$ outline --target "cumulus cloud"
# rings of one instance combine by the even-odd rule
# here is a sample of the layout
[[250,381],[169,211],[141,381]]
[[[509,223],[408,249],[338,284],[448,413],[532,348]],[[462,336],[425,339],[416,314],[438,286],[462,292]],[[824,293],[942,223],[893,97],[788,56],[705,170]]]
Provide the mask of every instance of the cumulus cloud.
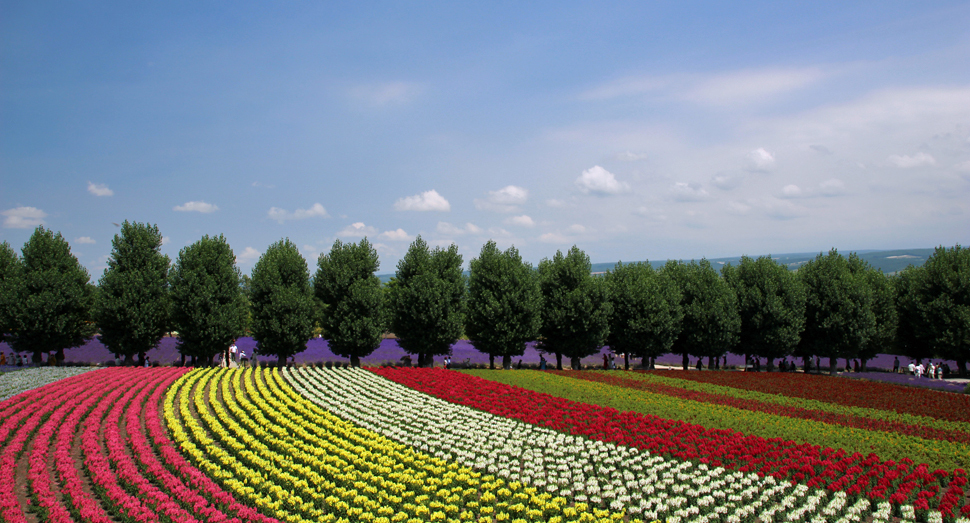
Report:
[[381,233],[377,238],[390,241],[408,241],[412,239],[412,237],[402,229],[398,227],[398,229],[391,231],[385,231]]
[[821,193],[827,196],[833,196],[841,194],[845,192],[845,186],[844,182],[838,179],[830,179],[820,183],[820,189]]
[[649,157],[647,156],[649,155],[643,154],[634,153],[630,151],[626,151],[616,155],[616,159],[623,161],[630,161],[628,162],[643,160]]
[[74,243],[83,244],[95,244],[96,242],[95,240],[90,237],[86,236],[83,236],[76,239]]
[[728,202],[728,209],[732,214],[743,215],[747,214],[752,210],[752,206],[742,202],[736,201]]
[[519,216],[514,216],[507,219],[503,222],[509,225],[513,225],[525,227],[531,227],[535,226],[535,222],[530,216],[526,215]]
[[518,206],[524,204],[528,198],[528,190],[524,188],[512,185],[510,185],[496,191],[489,191],[487,199],[475,199],[474,203],[477,209],[501,212],[512,212],[516,210]]
[[803,195],[803,191],[798,185],[790,184],[783,187],[782,192],[783,197],[791,198],[795,198],[799,197]]
[[394,205],[394,209],[400,211],[436,211],[443,212],[450,211],[450,203],[435,190],[429,190],[417,195],[410,196],[399,199]]
[[582,234],[588,231],[587,227],[579,224],[572,224],[567,228],[567,232],[573,234]]
[[261,254],[259,251],[251,247],[246,247],[241,253],[236,256],[236,263],[253,261],[259,258]]
[[750,152],[749,152],[746,158],[747,162],[747,168],[752,171],[763,172],[770,171],[776,161],[774,155],[763,148],[759,148]]
[[591,193],[601,195],[613,195],[622,193],[629,190],[629,185],[625,183],[617,181],[614,174],[597,165],[587,170],[586,170],[577,178],[575,182],[580,189],[587,194]]
[[543,233],[545,234],[540,235],[539,240],[546,243],[567,243],[570,241],[567,237],[560,233],[556,232]]
[[298,209],[292,213],[284,209],[273,207],[268,211],[268,216],[280,223],[289,220],[301,220],[316,217],[327,218],[329,215],[324,207],[319,203],[315,203],[308,209]]
[[4,227],[9,228],[34,228],[44,223],[44,219],[49,215],[36,207],[22,206],[16,208],[10,209],[0,212],[4,217]]
[[548,207],[555,208],[562,208],[566,206],[566,202],[556,199],[547,199],[545,203]]
[[922,152],[920,152],[912,156],[904,155],[892,155],[887,158],[891,163],[900,168],[910,168],[936,164],[936,159],[932,156]]
[[341,231],[337,233],[337,237],[363,237],[369,235],[373,235],[377,233],[376,227],[367,226],[362,222],[356,222],[350,225],[349,225]]
[[736,188],[741,185],[744,178],[741,174],[721,173],[713,176],[710,183],[719,189],[727,191]]
[[95,184],[89,181],[87,188],[88,192],[96,196],[102,197],[113,196],[114,192],[104,184]]
[[163,236],[161,242],[162,245],[166,245],[171,243],[171,241],[172,241],[170,236]]
[[709,193],[698,183],[691,183],[677,182],[671,187],[670,192],[671,198],[676,201],[685,202],[690,202],[703,201],[709,199]]
[[172,209],[181,212],[190,212],[211,213],[216,211],[219,209],[216,205],[200,201],[191,201],[182,205],[176,206]]
[[437,233],[449,236],[457,236],[467,234],[479,234],[483,231],[481,228],[471,223],[466,223],[464,227],[458,227],[446,222],[439,222],[437,226]]

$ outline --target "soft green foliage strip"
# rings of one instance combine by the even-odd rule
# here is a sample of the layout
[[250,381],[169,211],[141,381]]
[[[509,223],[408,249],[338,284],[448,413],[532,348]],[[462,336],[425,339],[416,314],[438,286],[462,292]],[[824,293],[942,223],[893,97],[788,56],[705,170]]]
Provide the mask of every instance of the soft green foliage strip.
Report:
[[897,434],[871,431],[779,416],[698,402],[535,371],[513,371],[466,370],[469,374],[571,400],[696,424],[709,428],[731,430],[768,438],[779,438],[866,454],[874,453],[883,459],[899,460],[905,458],[929,464],[934,468],[954,469],[970,467],[970,446],[950,442],[929,440]]

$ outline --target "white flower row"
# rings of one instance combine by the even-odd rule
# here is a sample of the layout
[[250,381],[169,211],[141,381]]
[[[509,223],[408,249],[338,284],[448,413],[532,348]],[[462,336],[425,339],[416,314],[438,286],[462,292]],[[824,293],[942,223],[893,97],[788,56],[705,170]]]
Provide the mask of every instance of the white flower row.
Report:
[[0,373],[0,401],[3,401],[23,392],[49,384],[62,379],[78,375],[100,367],[33,367],[13,371]]
[[577,437],[453,404],[414,390],[360,369],[333,369],[305,368],[285,371],[284,375],[300,393],[342,418],[433,455],[513,481],[519,481],[569,499],[649,519],[666,519],[669,523],[706,522],[861,521],[871,515],[875,521],[889,521],[889,504],[873,510],[866,498],[850,505],[844,493],[829,495],[827,491],[765,477],[675,460],[667,460],[638,449]]

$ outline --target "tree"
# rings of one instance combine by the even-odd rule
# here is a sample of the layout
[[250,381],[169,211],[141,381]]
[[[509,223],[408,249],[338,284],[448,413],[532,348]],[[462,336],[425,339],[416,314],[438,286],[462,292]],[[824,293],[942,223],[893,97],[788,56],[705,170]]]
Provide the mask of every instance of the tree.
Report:
[[570,357],[573,370],[581,370],[581,358],[595,354],[604,344],[609,333],[609,320],[612,310],[607,283],[604,278],[594,278],[591,274],[591,265],[588,256],[574,245],[565,256],[558,250],[552,260],[544,259],[539,264],[540,285],[543,297],[542,318],[539,345],[540,350],[557,355],[557,369],[561,369],[562,356]]
[[680,304],[682,297],[677,284],[662,273],[655,271],[649,263],[621,264],[616,265],[613,271],[606,275],[612,307],[607,341],[612,351],[642,358],[642,367],[649,367],[648,361],[669,352],[680,333],[684,313]]
[[270,245],[254,266],[251,279],[252,325],[252,334],[257,343],[256,353],[263,355],[276,355],[280,366],[285,365],[286,359],[306,349],[306,344],[312,336],[314,320],[313,290],[310,284],[307,264],[295,244],[287,238]]
[[15,314],[18,303],[17,293],[22,281],[22,269],[21,262],[15,250],[6,242],[1,242],[0,247],[0,342],[13,333],[15,326]]
[[798,345],[805,322],[805,291],[802,284],[793,273],[767,256],[760,257],[754,260],[744,255],[737,267],[728,264],[722,270],[723,277],[734,290],[738,298],[738,307],[741,323],[738,346],[743,353],[766,358],[768,371],[773,370],[773,360],[789,356]]
[[466,282],[461,270],[462,258],[454,244],[447,249],[437,247],[432,251],[419,235],[398,264],[394,284],[389,286],[389,296],[391,308],[391,326],[401,347],[410,354],[418,354],[418,366],[428,366],[433,364],[433,356],[448,354],[452,345],[458,340],[462,333],[466,303]]
[[861,370],[866,371],[867,362],[878,354],[884,352],[895,341],[898,324],[898,314],[896,304],[896,296],[897,292],[894,280],[885,275],[882,271],[873,267],[859,257],[852,267],[853,272],[862,278],[871,296],[870,306],[875,320],[875,325],[868,340],[857,350],[857,356],[861,362]]
[[688,264],[670,261],[661,270],[677,282],[682,295],[683,319],[681,332],[671,351],[682,355],[682,361],[685,371],[689,366],[689,354],[698,357],[708,357],[709,361],[721,357],[736,346],[738,342],[741,323],[738,307],[737,296],[725,280],[721,278],[705,258],[698,263],[693,261]]
[[926,276],[926,270],[925,266],[916,267],[911,265],[893,277],[897,296],[896,307],[898,322],[897,334],[895,341],[902,353],[915,360],[927,359],[934,356],[934,343],[932,329],[924,317],[924,292]]
[[223,236],[211,237],[206,235],[191,245],[182,249],[170,274],[171,310],[172,327],[178,332],[179,344],[178,348],[183,357],[192,357],[194,361],[200,359],[211,365],[214,355],[224,351],[238,337],[243,334],[247,319],[247,312],[241,288],[241,274],[235,263],[235,255]]
[[919,294],[922,317],[927,326],[929,339],[938,354],[956,361],[960,376],[965,377],[967,373],[966,363],[970,356],[970,248],[962,248],[959,244],[951,248],[937,247],[934,253],[924,264],[925,275]]
[[837,358],[850,358],[856,356],[873,335],[876,325],[876,318],[872,305],[872,294],[861,271],[854,271],[849,265],[859,263],[853,260],[858,258],[853,252],[848,260],[833,249],[826,255],[821,254],[801,267],[798,272],[799,279],[806,285],[806,325],[798,350],[800,356],[815,355],[829,358],[831,375],[836,372]]
[[29,352],[33,354],[32,360],[36,364],[42,362],[42,352],[56,351],[58,361],[63,360],[63,349],[80,346],[93,335],[91,315],[93,288],[89,283],[89,275],[71,252],[69,244],[61,235],[39,226],[24,246],[22,252],[22,277],[17,287],[16,297],[18,305],[14,312],[14,334],[11,341],[12,348],[18,352]]
[[315,295],[326,308],[321,320],[322,326],[327,337],[330,349],[335,354],[350,358],[352,366],[360,367],[360,357],[366,357],[379,347],[384,332],[383,313],[383,293],[380,280],[375,274],[379,267],[378,254],[365,237],[357,244],[335,241],[329,255],[320,255],[314,282]]
[[155,347],[169,327],[169,294],[168,275],[170,259],[161,253],[162,238],[157,226],[125,221],[122,225],[120,235],[115,235],[112,244],[112,252],[106,269],[99,282],[99,291],[95,309],[95,320],[101,333],[101,341],[111,352],[124,355],[126,363],[130,364],[134,355],[139,355],[139,364],[143,363],[143,354]]
[[501,356],[503,368],[511,368],[511,357],[524,355],[526,343],[535,339],[541,324],[540,308],[542,298],[537,274],[529,263],[523,261],[516,248],[512,247],[503,252],[499,251],[495,242],[490,240],[484,245],[478,258],[471,260],[468,290],[468,312],[465,324],[465,332],[476,349],[489,355],[491,359]]

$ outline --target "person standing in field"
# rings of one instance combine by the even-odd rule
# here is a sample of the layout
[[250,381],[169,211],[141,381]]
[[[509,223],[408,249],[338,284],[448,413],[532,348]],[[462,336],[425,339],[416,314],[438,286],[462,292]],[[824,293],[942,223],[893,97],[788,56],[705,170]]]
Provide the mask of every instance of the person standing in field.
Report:
[[900,363],[899,361],[898,356],[894,358],[893,373],[898,373],[899,371]]

